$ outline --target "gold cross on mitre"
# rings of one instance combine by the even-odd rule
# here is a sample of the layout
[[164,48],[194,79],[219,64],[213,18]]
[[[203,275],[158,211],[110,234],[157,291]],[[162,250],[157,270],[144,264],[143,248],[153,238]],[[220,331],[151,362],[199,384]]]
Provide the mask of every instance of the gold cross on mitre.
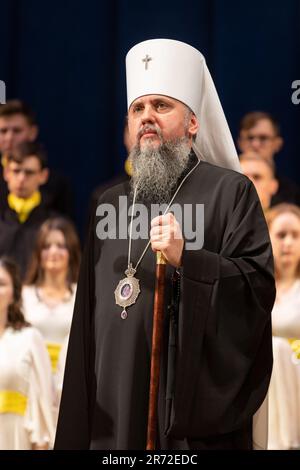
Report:
[[149,69],[148,68],[148,63],[153,59],[147,55],[149,54],[146,54],[146,57],[141,60],[145,63],[145,70]]

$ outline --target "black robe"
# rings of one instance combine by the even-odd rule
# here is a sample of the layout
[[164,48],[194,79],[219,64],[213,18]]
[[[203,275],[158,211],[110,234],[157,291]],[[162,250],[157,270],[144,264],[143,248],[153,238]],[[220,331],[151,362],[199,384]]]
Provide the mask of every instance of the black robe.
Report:
[[[272,368],[271,313],[275,295],[272,252],[264,216],[255,190],[248,178],[236,172],[202,162],[184,183],[174,201],[180,204],[204,204],[204,247],[196,251],[184,249],[182,262],[178,310],[170,307],[172,297],[171,278],[175,270],[168,266],[162,362],[159,395],[158,449],[213,448],[248,448],[239,441],[246,429],[248,438],[253,415],[262,403],[267,391]],[[64,385],[55,445],[55,449],[145,449],[146,443],[154,286],[155,254],[149,248],[136,273],[141,285],[141,293],[135,304],[128,308],[128,319],[122,320],[120,316],[122,308],[115,304],[114,291],[127,266],[128,240],[122,239],[100,241],[96,234],[97,217],[92,220],[82,264],[67,357]],[[107,190],[98,203],[111,203],[118,209],[118,196],[129,194],[128,182]],[[146,245],[146,239],[132,241],[132,260],[134,266]]]

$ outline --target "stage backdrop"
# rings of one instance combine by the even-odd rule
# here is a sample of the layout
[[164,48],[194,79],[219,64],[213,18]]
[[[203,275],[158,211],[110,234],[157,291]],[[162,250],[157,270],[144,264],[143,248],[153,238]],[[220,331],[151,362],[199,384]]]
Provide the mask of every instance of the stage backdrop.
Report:
[[17,97],[27,101],[36,111],[40,126],[40,137],[48,148],[50,165],[68,174],[72,180],[76,197],[77,221],[82,228],[90,192],[97,185],[123,170],[125,150],[122,144],[122,127],[126,111],[125,56],[130,47],[142,40],[161,37],[185,41],[199,49],[205,56],[220,96],[233,135],[236,139],[239,118],[250,110],[264,110],[274,113],[280,121],[285,144],[277,160],[278,169],[300,183],[300,106],[292,103],[292,82],[300,79],[300,2],[296,0],[285,2],[273,2],[269,0],[253,0],[249,2],[234,2],[206,0],[143,2],[136,0],[74,0],[70,1],[0,0],[1,31],[0,78],[6,82],[8,99]]

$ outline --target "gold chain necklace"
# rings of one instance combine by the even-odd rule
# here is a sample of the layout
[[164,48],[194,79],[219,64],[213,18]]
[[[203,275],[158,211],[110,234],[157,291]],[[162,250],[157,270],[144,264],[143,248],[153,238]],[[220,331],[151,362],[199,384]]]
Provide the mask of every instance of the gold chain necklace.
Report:
[[[128,253],[128,259],[127,268],[125,272],[126,277],[119,281],[118,285],[114,291],[116,304],[122,307],[121,317],[124,321],[128,315],[126,309],[130,306],[135,303],[140,293],[140,289],[139,280],[135,276],[138,267],[151,243],[151,240],[149,240],[134,268],[130,260],[131,256],[132,234],[132,226],[134,210],[138,184],[135,189],[134,193],[131,216],[129,240]],[[164,215],[166,214],[183,184],[186,180],[199,164],[200,160],[197,163],[188,173],[183,179],[179,185],[163,214]]]

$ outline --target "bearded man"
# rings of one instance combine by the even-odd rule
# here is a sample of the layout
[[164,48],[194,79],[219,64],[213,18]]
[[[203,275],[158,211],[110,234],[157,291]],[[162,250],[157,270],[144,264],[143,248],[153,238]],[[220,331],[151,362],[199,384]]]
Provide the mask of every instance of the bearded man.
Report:
[[[203,56],[193,47],[177,41],[161,39],[142,42],[131,49],[127,56],[128,127],[131,141],[136,143],[130,154],[133,172],[132,181],[111,188],[101,197],[93,219],[82,265],[70,339],[55,449],[146,449],[153,306],[155,278],[155,251],[161,251],[167,261],[164,327],[158,406],[157,449],[252,449],[253,416],[262,404],[267,392],[272,366],[271,333],[270,315],[275,296],[272,253],[262,209],[252,183],[239,172],[238,160],[224,114]],[[186,235],[185,225],[192,218],[195,239],[202,230],[203,242],[201,248]],[[150,208],[154,204],[165,204],[164,212],[152,218]],[[116,216],[114,225],[107,219],[106,232],[103,217],[111,208]],[[141,229],[150,222],[151,227],[146,240],[138,235],[138,225]],[[197,210],[204,207],[204,221],[200,226]],[[183,209],[181,222],[172,206]],[[125,201],[132,205],[128,212],[119,201]],[[135,219],[137,207],[141,207],[138,224]]]

